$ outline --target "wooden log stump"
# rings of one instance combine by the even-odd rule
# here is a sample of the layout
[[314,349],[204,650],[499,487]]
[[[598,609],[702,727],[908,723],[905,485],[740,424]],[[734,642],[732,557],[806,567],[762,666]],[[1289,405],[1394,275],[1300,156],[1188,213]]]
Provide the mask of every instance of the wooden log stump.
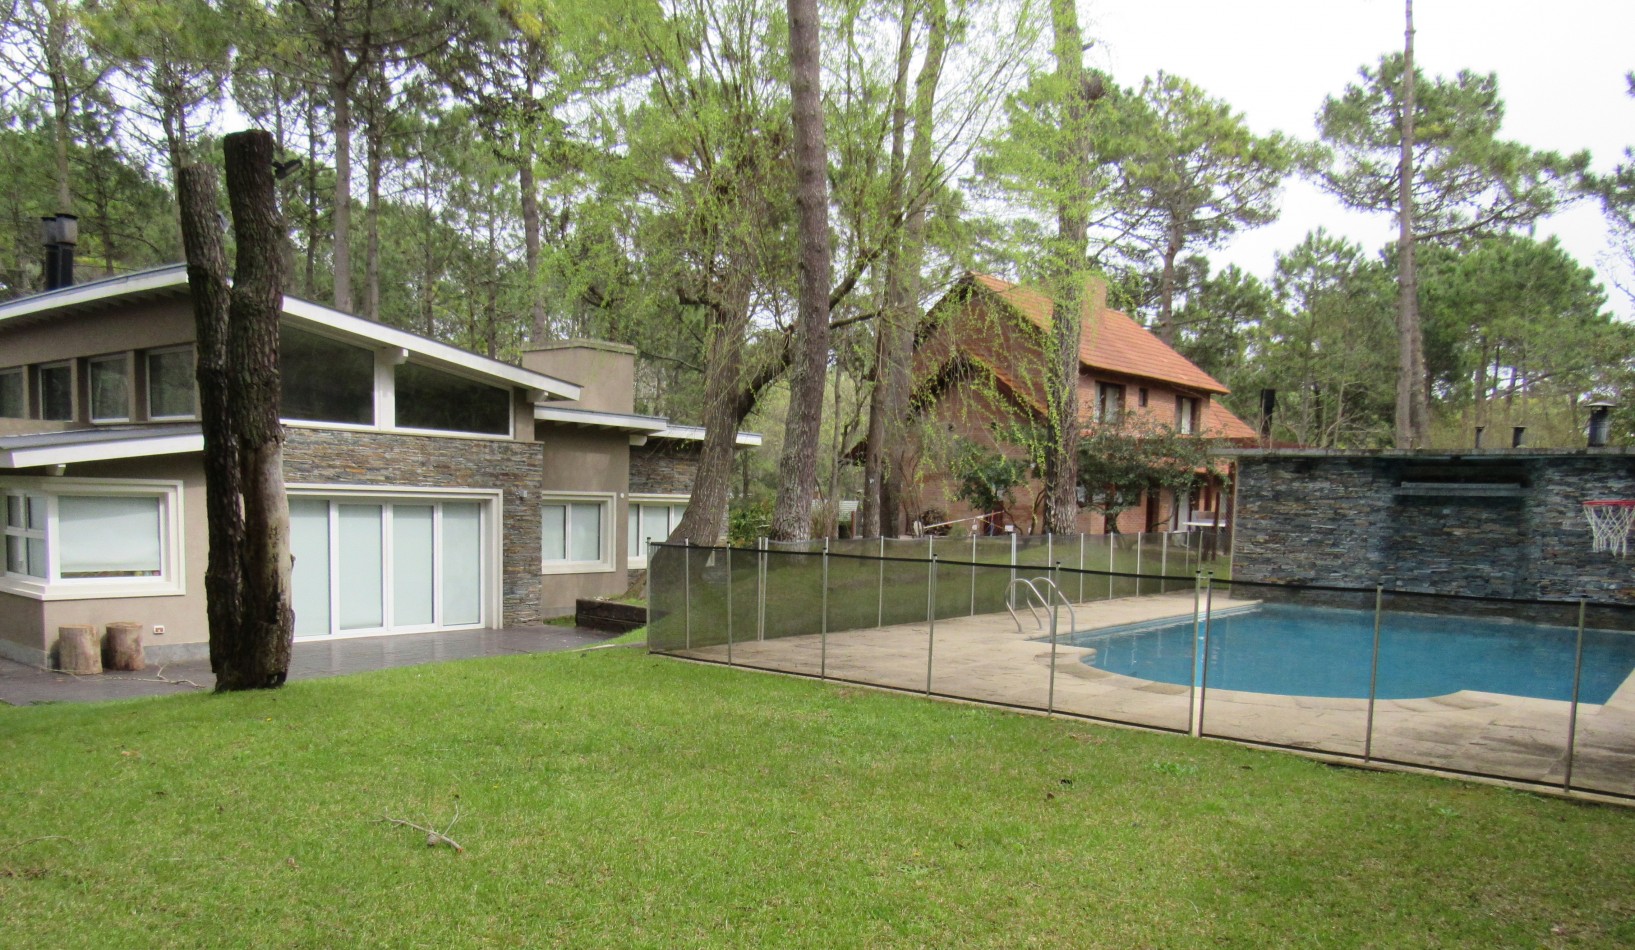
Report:
[[104,669],[122,671],[143,671],[146,665],[142,640],[144,624],[125,621],[108,624],[102,643],[102,662]]
[[56,649],[58,669],[71,673],[93,674],[102,672],[95,628],[89,625],[60,625]]

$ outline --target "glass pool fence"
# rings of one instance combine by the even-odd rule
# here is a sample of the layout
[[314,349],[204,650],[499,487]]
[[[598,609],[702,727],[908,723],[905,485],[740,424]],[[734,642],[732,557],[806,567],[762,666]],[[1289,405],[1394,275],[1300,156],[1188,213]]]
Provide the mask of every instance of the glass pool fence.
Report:
[[1288,749],[1369,764],[1509,781],[1549,790],[1635,798],[1635,608],[1582,601],[1535,601],[1223,580],[1228,539],[1189,532],[1168,534],[852,540],[740,548],[652,545],[649,561],[649,648],[655,653]]

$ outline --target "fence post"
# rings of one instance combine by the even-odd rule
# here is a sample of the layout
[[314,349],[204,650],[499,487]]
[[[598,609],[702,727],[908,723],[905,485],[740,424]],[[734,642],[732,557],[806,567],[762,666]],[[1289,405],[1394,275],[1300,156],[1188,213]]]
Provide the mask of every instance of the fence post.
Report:
[[830,561],[828,547],[828,539],[826,538],[822,555],[821,574],[822,579],[820,633],[820,679],[826,679],[827,635],[828,603],[829,595],[829,571]]
[[1082,604],[1084,601],[1084,580],[1085,558],[1085,533],[1079,532],[1078,555],[1078,593],[1077,602]]
[[934,555],[929,561],[927,614],[928,620],[928,645],[927,674],[925,694],[931,696],[934,652],[935,624],[936,570],[936,559]]
[[726,599],[727,603],[726,618],[727,644],[727,663],[730,667],[733,662],[733,643],[734,639],[733,618],[733,599],[734,595],[732,561],[732,549],[729,542],[725,555],[727,580],[726,585]]
[[1018,536],[1014,529],[1014,524],[1010,533],[1009,576],[1008,583],[1014,583],[1017,575],[1016,568],[1018,561],[1017,549],[1018,547]]
[[1200,630],[1199,630],[1202,596],[1202,572],[1194,572],[1194,609],[1191,645],[1191,665],[1190,669],[1191,687],[1189,694],[1189,734],[1194,738],[1198,737],[1200,732],[1198,718],[1200,679],[1198,673],[1199,654],[1198,649]]
[[1052,532],[1047,532],[1047,564],[1055,564],[1054,553],[1054,536]]
[[1145,536],[1145,532],[1138,532],[1137,537],[1135,570],[1136,580],[1136,596],[1139,597],[1143,594],[1142,568],[1143,541]]
[[977,535],[973,526],[971,537],[970,600],[970,616],[975,616],[977,569],[976,565],[977,555]]
[[[1168,531],[1161,531],[1161,555],[1160,578],[1167,577],[1167,563]],[[1167,585],[1161,579],[1160,584],[1160,593],[1167,593]]]
[[1382,622],[1383,584],[1377,584],[1374,612],[1373,639],[1371,659],[1370,682],[1365,730],[1364,762],[1371,762],[1371,749],[1377,687],[1377,677],[1380,637]]
[[886,625],[886,533],[880,533],[880,561],[876,562],[876,566],[880,567],[880,599],[875,605],[875,629]]
[[1213,571],[1204,576],[1204,590],[1205,596],[1203,637],[1201,662],[1196,668],[1200,684],[1200,689],[1197,707],[1197,735],[1202,736],[1205,722],[1205,707],[1207,696],[1207,676],[1209,665],[1209,653],[1212,619]]
[[1061,600],[1066,599],[1061,595],[1058,582],[1060,562],[1053,562],[1051,583],[1058,596],[1051,603],[1051,620],[1050,633],[1051,653],[1049,667],[1049,680],[1047,692],[1047,716],[1054,716],[1054,692],[1058,646],[1058,616]]
[[757,545],[760,552],[757,558],[758,562],[757,605],[757,641],[765,641],[765,618],[767,574],[767,540],[764,536],[757,539]]
[[685,648],[691,650],[691,593],[690,576],[691,548],[690,538],[684,541],[684,614]]
[[1581,597],[1579,605],[1572,700],[1570,712],[1567,751],[1563,784],[1563,792],[1570,793],[1575,754],[1576,736],[1576,725],[1579,706],[1586,607],[1586,600]]
[[1114,572],[1116,568],[1116,550],[1115,546],[1116,536],[1113,532],[1109,531],[1107,535],[1109,543],[1108,580],[1108,600],[1114,599]]

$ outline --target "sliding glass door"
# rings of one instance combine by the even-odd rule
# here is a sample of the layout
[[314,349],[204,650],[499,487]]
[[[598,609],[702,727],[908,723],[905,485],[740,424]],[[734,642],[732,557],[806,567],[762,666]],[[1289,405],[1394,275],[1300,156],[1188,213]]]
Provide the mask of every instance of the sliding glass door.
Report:
[[427,499],[378,500],[370,497],[293,495],[290,499],[292,551],[295,557],[293,592],[296,637],[416,631],[483,625],[487,571],[484,561],[485,516],[482,502]]

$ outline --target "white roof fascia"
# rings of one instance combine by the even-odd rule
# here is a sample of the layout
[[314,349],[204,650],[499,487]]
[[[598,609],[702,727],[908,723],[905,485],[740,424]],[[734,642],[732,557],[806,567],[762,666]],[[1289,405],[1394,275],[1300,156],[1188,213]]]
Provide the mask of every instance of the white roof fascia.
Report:
[[556,422],[625,430],[649,435],[660,433],[669,425],[664,418],[548,405],[536,405],[534,414],[537,421]]
[[0,306],[0,321],[33,313],[85,304],[106,298],[187,285],[185,264],[171,267],[141,272],[121,277],[110,278],[28,296]]
[[102,440],[18,447],[10,449],[0,448],[0,468],[14,469],[50,465],[202,452],[205,443],[201,433],[194,431],[155,436],[140,436]]
[[581,387],[573,383],[501,362],[379,323],[343,313],[326,307],[286,295],[282,309],[285,314],[356,337],[371,339],[381,346],[400,348],[475,373],[504,380],[512,385],[566,399],[579,399],[582,392]]
[[[682,440],[701,441],[705,436],[706,431],[704,427],[676,425],[667,425],[663,430],[654,434],[658,437]],[[759,433],[740,430],[736,433],[735,441],[736,445],[751,446],[760,446],[763,442],[763,436]]]

